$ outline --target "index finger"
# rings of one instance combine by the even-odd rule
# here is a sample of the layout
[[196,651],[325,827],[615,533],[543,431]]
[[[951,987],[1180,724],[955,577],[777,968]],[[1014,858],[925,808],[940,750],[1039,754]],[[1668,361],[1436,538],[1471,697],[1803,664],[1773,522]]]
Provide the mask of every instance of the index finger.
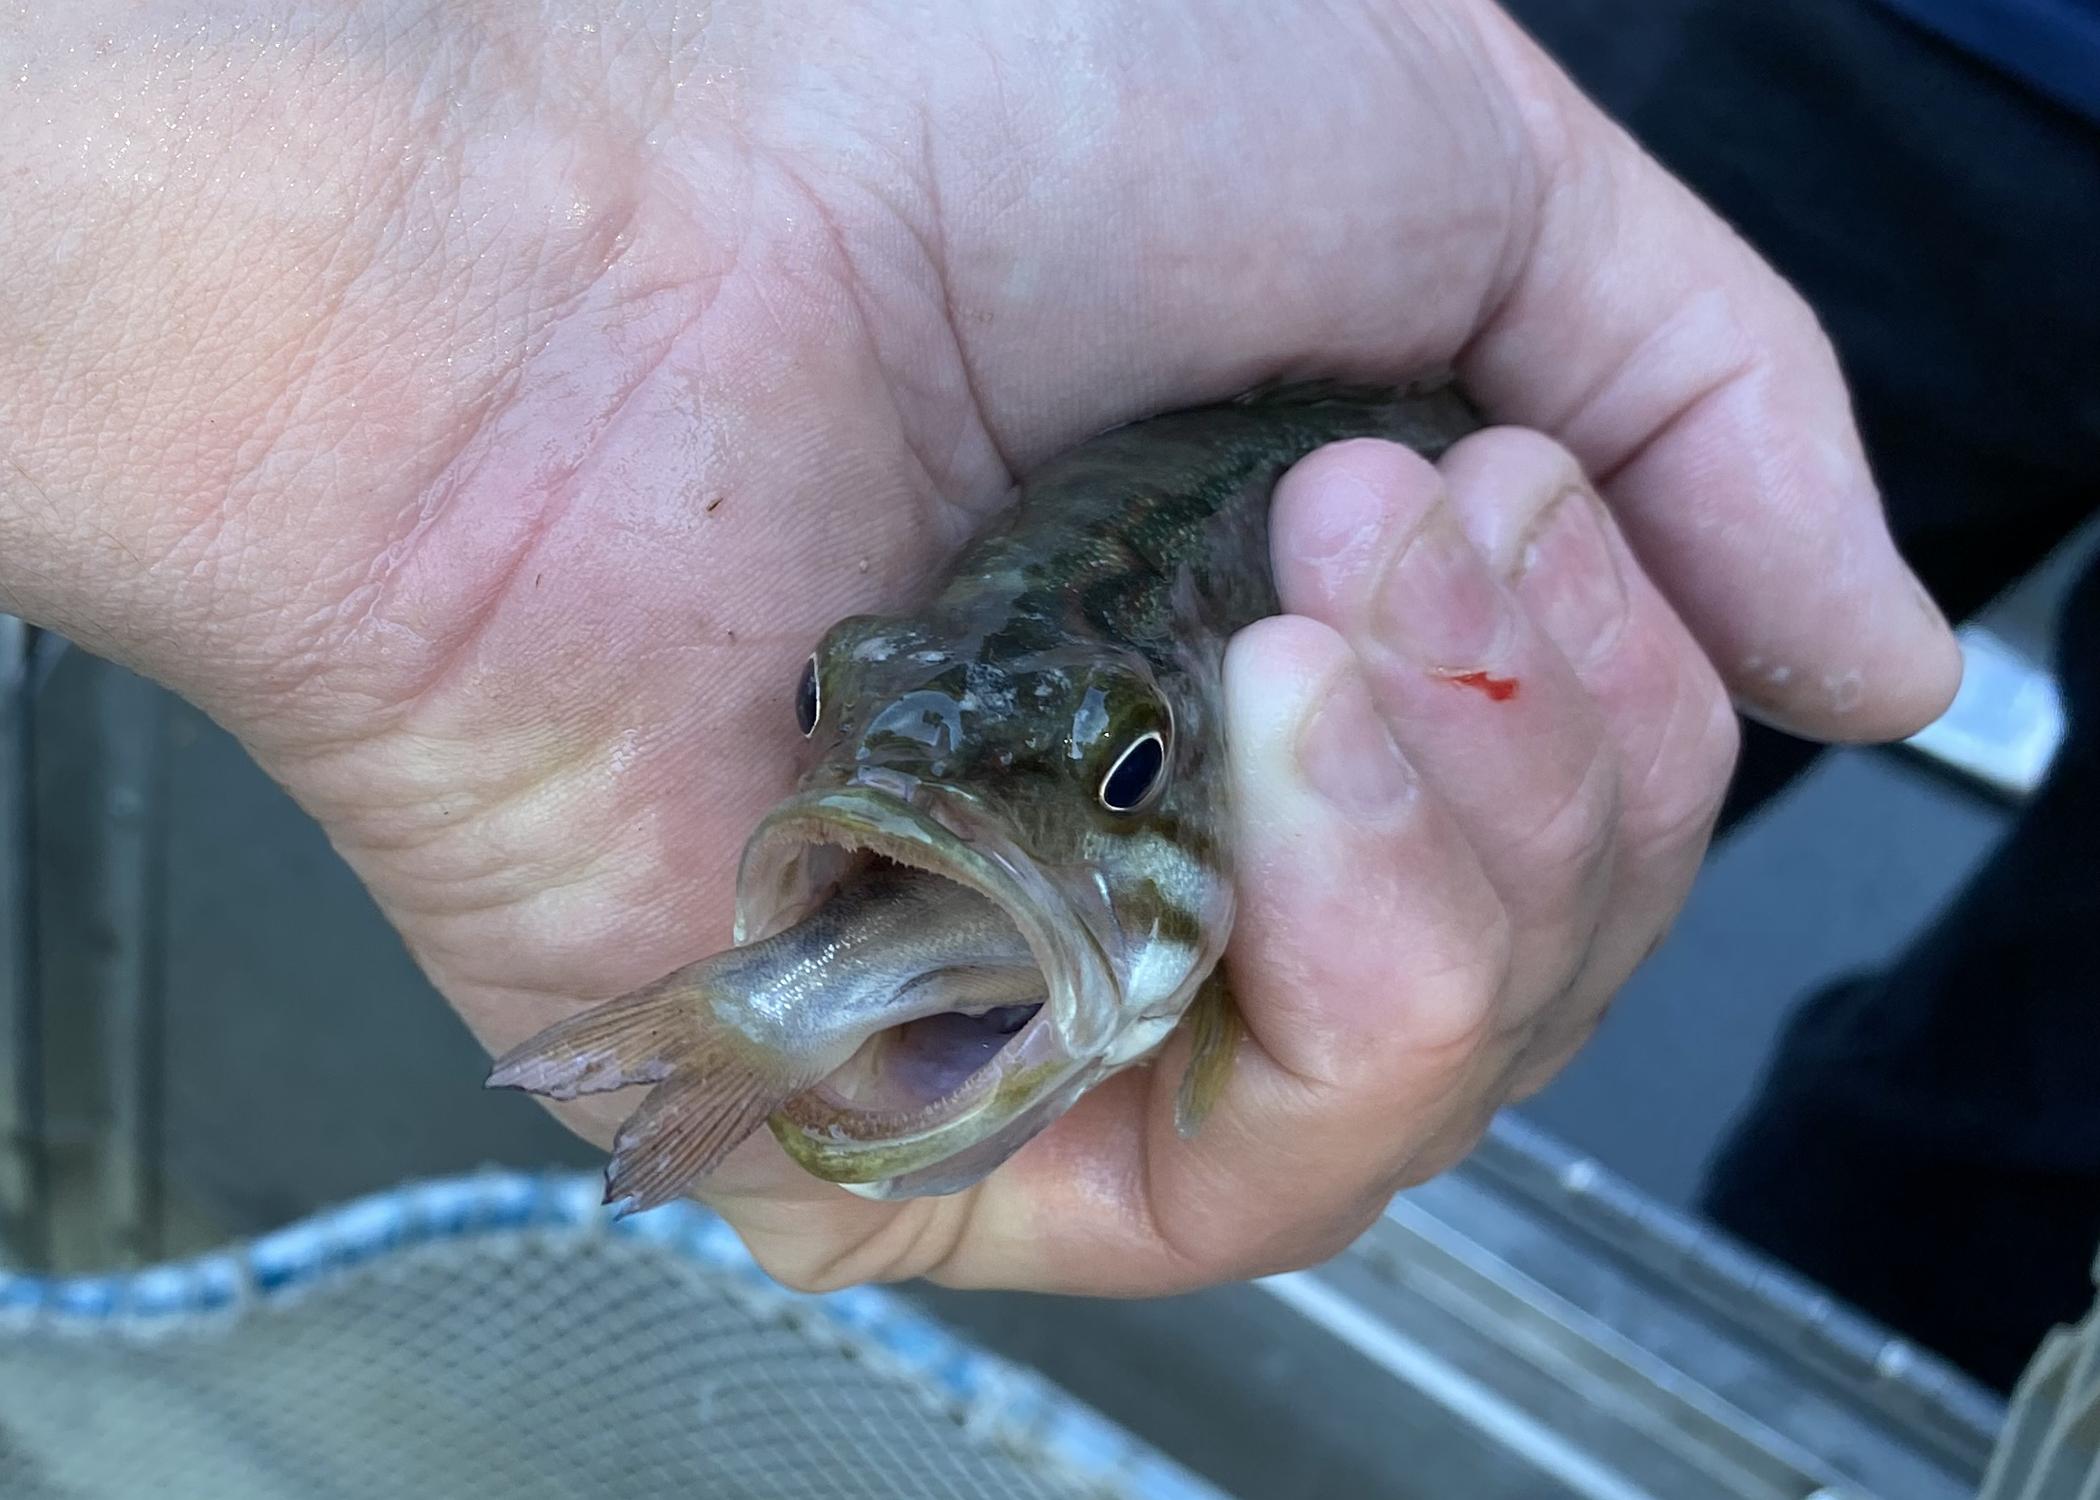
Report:
[[1960,657],[1948,624],[1895,550],[1851,415],[1847,392],[1831,347],[1806,304],[1714,214],[1623,134],[1500,12],[1481,6],[1482,33],[1528,108],[1547,178],[1539,228],[1506,299],[1461,362],[1462,374],[1500,420],[1548,431],[1575,454],[1611,504],[1642,563],[1707,651],[1745,711],[1803,735],[1830,740],[1890,740],[1918,730],[1946,707],[1960,678]]

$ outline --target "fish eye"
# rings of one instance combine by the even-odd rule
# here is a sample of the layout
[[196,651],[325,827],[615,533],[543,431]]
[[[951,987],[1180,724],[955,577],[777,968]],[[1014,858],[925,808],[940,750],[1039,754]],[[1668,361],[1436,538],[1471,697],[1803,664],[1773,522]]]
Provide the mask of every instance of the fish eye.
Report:
[[1159,729],[1150,729],[1130,743],[1116,758],[1103,777],[1098,792],[1099,800],[1108,811],[1119,814],[1135,812],[1151,801],[1165,784],[1167,768],[1166,739]]
[[799,728],[805,739],[813,735],[821,713],[821,701],[818,658],[814,651],[805,663],[795,692],[795,709]]

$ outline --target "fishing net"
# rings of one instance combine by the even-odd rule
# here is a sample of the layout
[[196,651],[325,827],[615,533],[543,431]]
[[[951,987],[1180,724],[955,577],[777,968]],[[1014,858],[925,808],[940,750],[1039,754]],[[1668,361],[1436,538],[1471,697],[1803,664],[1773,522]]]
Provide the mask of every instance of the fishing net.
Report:
[[[2077,1325],[2052,1331],[2018,1382],[1982,1492],[1984,1500],[2100,1500],[2100,1302]],[[2100,1263],[2095,1263],[2094,1278],[2100,1284]]]
[[761,1274],[720,1220],[683,1203],[613,1225],[596,1209],[596,1180],[488,1176],[403,1189],[201,1262],[116,1278],[58,1281],[0,1277],[0,1495],[9,1500],[330,1500],[371,1496],[729,1500],[1218,1500],[1214,1492],[1037,1378],[970,1348],[888,1295],[867,1289],[816,1298],[787,1293]]

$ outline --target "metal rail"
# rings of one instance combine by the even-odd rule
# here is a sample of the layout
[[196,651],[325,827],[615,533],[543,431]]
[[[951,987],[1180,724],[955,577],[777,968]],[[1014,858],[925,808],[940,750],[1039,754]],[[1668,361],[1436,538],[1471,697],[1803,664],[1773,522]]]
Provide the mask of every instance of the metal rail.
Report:
[[1542,1206],[1567,1227],[1637,1272],[1727,1324],[1738,1338],[1758,1343],[1834,1382],[1881,1418],[1908,1431],[1963,1471],[1980,1468],[2004,1419],[2001,1400],[1944,1362],[1850,1308],[1813,1283],[1718,1231],[1647,1197],[1623,1179],[1514,1114],[1504,1113],[1467,1166],[1484,1180]]
[[1670,1213],[1520,1121],[1505,1118],[1479,1153],[1455,1172],[1402,1196],[1356,1245],[1330,1264],[1266,1281],[1266,1291],[1342,1348],[1387,1383],[1386,1410],[1423,1409],[1397,1422],[1419,1433],[1442,1430],[1432,1451],[1417,1447],[1410,1498],[1459,1493],[1564,1500],[1959,1500],[1973,1495],[2003,1415],[1998,1402],[1953,1371],[1747,1251]]
[[44,1265],[48,1256],[48,1176],[44,1150],[40,984],[40,939],[36,886],[35,707],[37,632],[17,618],[0,614],[0,1034],[7,1048],[0,1062],[0,1257],[31,1265]]
[[41,1269],[134,1264],[160,1253],[162,1218],[161,1047],[164,915],[162,693],[148,682],[10,617],[0,616],[0,1038],[0,1259]]

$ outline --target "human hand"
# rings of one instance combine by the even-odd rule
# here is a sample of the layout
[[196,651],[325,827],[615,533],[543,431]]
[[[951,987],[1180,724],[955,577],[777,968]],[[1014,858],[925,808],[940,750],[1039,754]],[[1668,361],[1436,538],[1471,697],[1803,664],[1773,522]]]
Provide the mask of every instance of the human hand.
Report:
[[[788,698],[800,656],[838,614],[906,603],[996,500],[1013,472],[1107,424],[1286,374],[1403,374],[1450,361],[1497,416],[1552,432],[1596,475],[1638,558],[1744,703],[1810,734],[1902,734],[1937,712],[1955,676],[1952,640],[1888,545],[1828,351],[1800,304],[1484,6],[1139,13],[1118,5],[957,7],[904,33],[872,7],[716,4],[701,17],[669,6],[311,8],[280,0],[244,10],[81,8],[7,34],[10,213],[0,223],[0,602],[163,678],[225,721],[324,824],[442,989],[495,1047],[721,945],[741,836],[790,778]],[[1404,1177],[1450,1157],[1497,1099],[1562,1052],[1679,898],[1726,751],[1712,687],[1627,557],[1628,623],[1601,663],[1557,665],[1544,605],[1507,640],[1521,692],[1503,703],[1437,681],[1427,711],[1354,620],[1373,544],[1283,576],[1292,618],[1250,631],[1231,658],[1243,761],[1277,775],[1319,683],[1361,672],[1417,774],[1390,836],[1331,870],[1257,859],[1233,956],[1261,1056],[1194,1146],[1160,1138],[1145,1073],[1111,1084],[975,1194],[905,1206],[850,1201],[750,1147],[710,1190],[772,1269],[811,1284],[928,1272],[954,1280],[1141,1291],[1298,1262],[1332,1244]],[[1505,572],[1556,452],[1498,433],[1445,460],[1452,510]],[[1351,970],[1306,966],[1353,945],[1302,946],[1336,925],[1291,903],[1339,876],[1390,898]],[[1354,448],[1301,473],[1278,533],[1326,510],[1320,474],[1398,461]],[[1379,479],[1385,544],[1422,511],[1425,475],[1405,465]],[[1380,1066],[1321,1086],[1328,1026]],[[602,1142],[626,1104],[615,1098],[568,1115]],[[1295,1180],[1305,1189],[1253,1214],[1247,1194]]]
[[1626,975],[1663,934],[1697,868],[1733,759],[1736,725],[1717,675],[1636,562],[1568,453],[1535,433],[1497,428],[1463,441],[1435,468],[1393,444],[1340,443],[1300,463],[1277,492],[1272,541],[1286,614],[1242,632],[1227,658],[1226,685],[1242,904],[1228,971],[1251,1034],[1212,1117],[1193,1141],[1178,1138],[1174,1109],[1189,1044],[1177,1038],[1158,1068],[1120,1075],[1085,1098],[1049,1136],[966,1196],[907,1204],[869,1204],[820,1187],[785,1193],[767,1161],[709,1179],[709,1194],[764,1245],[827,1256],[799,1273],[820,1285],[929,1267],[949,1281],[1086,1291],[1160,1292],[1312,1262],[1355,1237],[1397,1189],[1442,1170],[1466,1153],[1498,1105],[1543,1083],[1583,1040]]

